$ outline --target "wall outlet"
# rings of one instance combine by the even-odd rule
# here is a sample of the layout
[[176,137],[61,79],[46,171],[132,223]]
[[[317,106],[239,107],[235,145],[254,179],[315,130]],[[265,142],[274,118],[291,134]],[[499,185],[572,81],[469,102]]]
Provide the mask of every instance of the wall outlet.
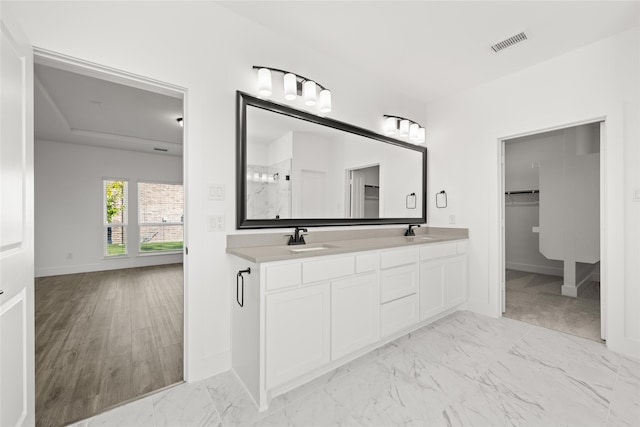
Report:
[[215,232],[224,231],[225,229],[225,219],[224,215],[210,215],[208,218],[207,231],[211,232]]
[[450,216],[449,214],[449,224],[456,224],[456,216],[455,214],[451,214]]
[[208,188],[208,199],[210,200],[214,200],[221,201],[225,200],[225,188],[224,184],[210,184]]

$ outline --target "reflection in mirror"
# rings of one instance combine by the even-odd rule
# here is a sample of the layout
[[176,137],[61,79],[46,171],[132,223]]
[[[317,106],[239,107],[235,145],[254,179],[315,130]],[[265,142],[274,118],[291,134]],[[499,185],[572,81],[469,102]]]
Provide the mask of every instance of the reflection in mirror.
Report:
[[[425,221],[424,181],[426,174],[426,149],[397,141],[347,124],[316,116],[239,93],[239,129],[238,145],[240,176],[238,209],[238,228],[302,225],[401,223]],[[415,194],[415,203],[410,207],[406,202],[407,196]]]

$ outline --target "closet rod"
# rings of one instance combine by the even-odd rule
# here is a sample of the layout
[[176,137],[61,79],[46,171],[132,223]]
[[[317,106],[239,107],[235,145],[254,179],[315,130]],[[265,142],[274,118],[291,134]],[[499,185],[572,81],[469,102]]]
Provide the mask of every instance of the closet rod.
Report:
[[537,194],[541,191],[539,190],[525,190],[521,191],[507,191],[504,193],[508,195],[513,194]]

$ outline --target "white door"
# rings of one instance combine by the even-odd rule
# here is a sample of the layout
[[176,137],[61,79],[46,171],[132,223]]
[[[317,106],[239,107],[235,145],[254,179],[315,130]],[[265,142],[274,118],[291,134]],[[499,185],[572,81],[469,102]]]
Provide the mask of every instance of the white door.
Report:
[[31,48],[15,27],[8,25],[4,20],[0,22],[1,31],[0,116],[0,288],[2,293],[0,299],[0,426],[34,425],[34,291],[33,234],[34,230],[33,215],[33,57]]
[[445,264],[444,260],[433,260],[421,263],[420,268],[420,287],[419,298],[420,304],[419,308],[420,312],[420,321],[425,320],[443,311],[444,310]]
[[325,216],[326,208],[326,197],[325,193],[326,183],[326,173],[321,171],[305,170],[301,170],[301,208],[300,210],[302,218],[320,218]]
[[293,290],[267,295],[266,300],[266,382],[268,390],[275,387],[326,364],[330,361],[330,329],[331,325],[330,290],[329,282],[321,285],[308,286]]
[[467,255],[463,255],[450,258],[445,261],[444,280],[445,308],[449,308],[466,301],[467,269]]
[[378,340],[380,333],[380,324],[379,317],[380,311],[379,282],[377,273],[370,274],[336,281],[331,284],[331,346],[332,360],[336,360],[344,356]]
[[504,196],[505,192],[505,141],[500,141],[500,167],[501,171],[500,182],[500,231],[501,235],[500,240],[501,261],[500,268],[500,280],[501,302],[501,313],[506,312],[506,248],[505,250],[506,242],[505,217],[505,200]]

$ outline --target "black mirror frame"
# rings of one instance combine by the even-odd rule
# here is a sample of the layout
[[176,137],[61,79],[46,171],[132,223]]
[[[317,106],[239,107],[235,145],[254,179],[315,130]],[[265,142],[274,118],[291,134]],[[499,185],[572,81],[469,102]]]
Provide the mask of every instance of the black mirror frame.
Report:
[[[291,107],[255,97],[237,90],[236,95],[236,229],[287,228],[303,226],[315,227],[326,226],[340,226],[402,224],[415,223],[426,224],[427,202],[427,147],[418,146],[375,133],[366,129],[325,117],[321,117]],[[423,153],[422,182],[422,216],[408,218],[326,218],[308,219],[304,218],[278,219],[247,219],[246,210],[246,192],[247,188],[246,177],[247,160],[246,131],[246,106],[251,106],[283,114],[295,118],[333,128],[404,148]]]

